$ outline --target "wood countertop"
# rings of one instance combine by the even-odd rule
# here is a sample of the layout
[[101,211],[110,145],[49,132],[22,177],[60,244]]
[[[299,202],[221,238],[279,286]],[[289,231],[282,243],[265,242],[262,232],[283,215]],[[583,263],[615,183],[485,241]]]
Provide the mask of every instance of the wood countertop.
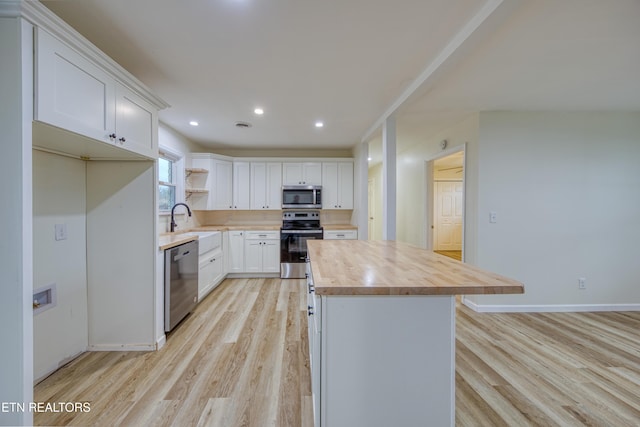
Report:
[[193,235],[189,235],[176,233],[166,234],[159,236],[159,249],[162,250],[170,249],[179,245],[193,241],[198,239],[198,237]]
[[170,249],[176,246],[198,239],[197,236],[185,234],[186,233],[197,231],[234,231],[238,230],[243,231],[280,231],[280,224],[276,225],[237,225],[232,226],[222,225],[203,226],[179,231],[172,233],[164,233],[159,236],[159,249],[162,250]]
[[524,293],[524,285],[518,281],[481,269],[424,249],[400,242],[392,241],[348,240],[308,240],[307,244],[316,294],[321,295],[447,295],[470,294],[515,294]]

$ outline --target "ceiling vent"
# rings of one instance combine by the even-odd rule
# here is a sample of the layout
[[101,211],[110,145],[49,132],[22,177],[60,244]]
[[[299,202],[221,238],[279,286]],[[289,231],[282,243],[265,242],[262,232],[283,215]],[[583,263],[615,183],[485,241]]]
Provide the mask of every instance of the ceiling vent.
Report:
[[252,126],[251,123],[240,121],[239,121],[235,123],[235,126],[239,128],[249,128]]

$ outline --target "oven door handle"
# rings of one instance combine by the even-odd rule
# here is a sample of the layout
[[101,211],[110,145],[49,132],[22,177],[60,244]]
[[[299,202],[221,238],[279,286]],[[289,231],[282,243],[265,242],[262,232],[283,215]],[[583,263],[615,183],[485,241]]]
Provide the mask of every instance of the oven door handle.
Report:
[[281,230],[281,233],[286,234],[317,234],[322,235],[323,233],[322,231],[316,230]]

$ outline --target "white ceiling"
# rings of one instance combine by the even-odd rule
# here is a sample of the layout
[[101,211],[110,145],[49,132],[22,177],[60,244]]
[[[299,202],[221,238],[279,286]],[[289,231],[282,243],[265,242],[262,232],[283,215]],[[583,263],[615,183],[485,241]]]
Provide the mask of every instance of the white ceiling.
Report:
[[[493,110],[640,110],[640,0],[336,0],[311,1],[299,0],[63,0],[43,2],[46,5],[173,106],[160,114],[161,120],[191,139],[205,146],[244,149],[287,148],[349,148],[362,141],[379,141],[378,125],[391,113],[397,117],[399,142],[423,140],[473,112]],[[251,122],[251,129],[236,129],[235,121]],[[252,113],[257,105],[266,110],[261,118]],[[314,128],[315,120],[324,120],[324,128]],[[198,127],[188,126],[191,119],[201,123]]]

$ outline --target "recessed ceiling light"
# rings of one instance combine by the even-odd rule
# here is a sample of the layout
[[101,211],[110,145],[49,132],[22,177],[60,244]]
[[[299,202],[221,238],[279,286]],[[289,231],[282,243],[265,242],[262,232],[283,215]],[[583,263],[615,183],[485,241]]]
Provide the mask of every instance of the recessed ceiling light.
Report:
[[200,124],[196,121],[191,121],[188,123],[192,126],[197,126]]
[[368,159],[366,160],[371,161],[372,159],[372,157],[368,157]]
[[261,108],[255,108],[254,111],[255,114],[258,115],[262,115],[264,114],[264,110]]
[[315,127],[318,128],[322,128],[324,125],[322,121],[318,121],[315,123]]

